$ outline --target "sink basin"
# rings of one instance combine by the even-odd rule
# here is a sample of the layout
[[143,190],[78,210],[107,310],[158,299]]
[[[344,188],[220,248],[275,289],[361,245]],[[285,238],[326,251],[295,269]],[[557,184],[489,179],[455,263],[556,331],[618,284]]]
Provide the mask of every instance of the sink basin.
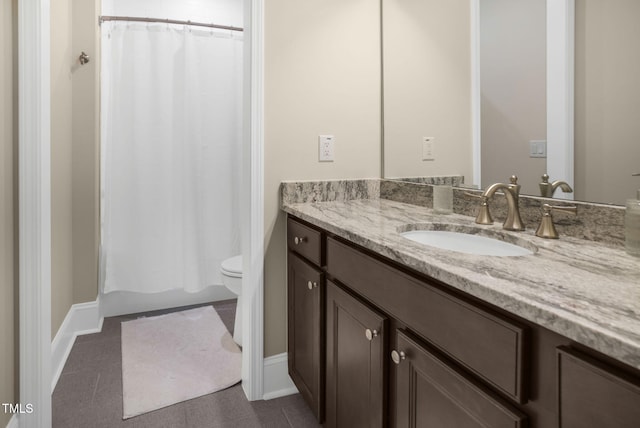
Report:
[[[486,232],[479,228],[462,228],[459,226],[433,225],[437,230],[412,230],[401,232],[401,236],[421,244],[442,249],[469,254],[502,257],[525,256],[534,254],[536,250],[534,246],[524,241],[505,234],[503,235],[494,233],[494,236],[485,236]],[[507,242],[504,239],[512,241],[517,241],[517,243]],[[447,228],[454,229],[452,228],[463,230],[446,230]]]

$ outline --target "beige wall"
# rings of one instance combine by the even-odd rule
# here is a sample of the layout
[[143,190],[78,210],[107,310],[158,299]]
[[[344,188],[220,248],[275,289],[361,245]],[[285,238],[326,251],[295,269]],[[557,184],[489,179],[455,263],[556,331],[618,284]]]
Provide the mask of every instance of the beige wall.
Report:
[[[16,277],[14,267],[14,230],[15,225],[14,206],[16,188],[14,155],[17,129],[14,124],[17,114],[17,106],[14,89],[16,81],[15,72],[15,46],[16,42],[15,31],[15,16],[16,0],[0,2],[0,52],[4,53],[0,57],[0,327],[0,403],[16,403],[17,363],[16,355],[17,333],[17,312],[15,302],[17,298]],[[6,426],[11,416],[0,410],[0,426]]]
[[73,61],[72,43],[71,0],[59,0],[51,3],[51,209],[52,275],[51,281],[52,323],[51,323],[53,339],[73,302],[72,219],[71,203],[72,177],[72,98],[71,65]]
[[480,5],[481,140],[482,144],[481,170],[482,174],[481,183],[484,188],[494,182],[505,182],[513,174],[518,175],[523,194],[539,194],[538,184],[542,175],[546,172],[546,158],[530,158],[529,153],[529,140],[546,140],[546,0],[483,0]]
[[[320,2],[302,2],[291,0],[270,0],[265,5],[265,262],[265,355],[269,356],[286,351],[286,266],[285,215],[279,211],[278,186],[282,180],[296,180],[380,177],[380,88],[379,3],[371,0],[327,0]],[[335,138],[335,161],[331,163],[318,163],[318,138],[319,134],[333,134]]]
[[576,68],[575,139],[575,199],[624,204],[626,199],[634,197],[640,185],[640,177],[631,177],[632,173],[640,173],[640,122],[637,117],[640,106],[640,85],[637,80],[640,75],[640,51],[637,46],[640,35],[638,20],[640,13],[640,3],[636,0],[576,0]]
[[[96,300],[97,292],[98,208],[98,104],[98,63],[97,18],[99,1],[60,0],[51,3],[51,140],[52,244],[52,337],[54,337],[72,304]],[[81,66],[77,58],[82,50],[91,56],[89,64]]]
[[72,16],[73,26],[72,49],[74,62],[82,51],[86,52],[91,58],[88,64],[81,66],[76,62],[72,70],[72,160],[72,207],[73,227],[72,231],[73,255],[73,303],[81,303],[95,300],[98,292],[99,209],[99,74],[100,66],[98,17],[100,13],[100,0],[72,0]]
[[[470,0],[383,0],[384,98],[384,152],[385,177],[397,177],[462,174],[469,180],[472,175],[471,90]],[[422,137],[434,137],[434,161],[422,161]]]

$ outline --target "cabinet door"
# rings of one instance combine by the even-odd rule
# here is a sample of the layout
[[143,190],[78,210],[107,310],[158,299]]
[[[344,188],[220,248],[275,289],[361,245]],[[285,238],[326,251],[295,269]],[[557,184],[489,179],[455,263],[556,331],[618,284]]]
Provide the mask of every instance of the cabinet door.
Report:
[[324,367],[324,345],[323,290],[324,290],[322,273],[296,255],[290,252],[288,257],[288,364],[290,376],[301,394],[312,410],[319,422],[323,421],[323,405],[324,387],[323,383]]
[[326,423],[327,427],[346,428],[372,428],[384,426],[386,414],[385,391],[385,341],[387,325],[387,319],[380,315],[358,300],[331,282],[327,280],[327,364]]
[[395,427],[400,428],[410,427],[431,428],[510,428],[526,426],[526,416],[455,367],[448,364],[402,331],[398,331],[395,349],[391,353],[396,378],[395,401],[392,397],[392,405],[395,415]]
[[559,378],[559,392],[558,390],[560,428],[636,428],[640,426],[640,381],[631,377],[588,356],[567,347],[561,347],[557,350]]

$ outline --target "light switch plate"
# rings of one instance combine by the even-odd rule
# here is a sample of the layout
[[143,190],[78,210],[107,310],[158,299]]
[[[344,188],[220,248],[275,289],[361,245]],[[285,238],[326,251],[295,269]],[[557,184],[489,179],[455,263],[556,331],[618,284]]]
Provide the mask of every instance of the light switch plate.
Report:
[[529,140],[530,148],[530,158],[547,158],[546,140]]

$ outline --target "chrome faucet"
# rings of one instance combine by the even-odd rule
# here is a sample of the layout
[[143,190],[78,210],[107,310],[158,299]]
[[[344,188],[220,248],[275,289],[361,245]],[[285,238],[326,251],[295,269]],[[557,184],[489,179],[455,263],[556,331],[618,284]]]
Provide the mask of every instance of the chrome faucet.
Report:
[[525,227],[521,219],[519,211],[519,198],[520,186],[517,182],[517,176],[514,175],[510,177],[510,184],[498,183],[493,184],[486,188],[480,197],[481,205],[476,220],[476,224],[494,224],[489,210],[488,201],[498,190],[502,190],[507,200],[508,206],[508,212],[507,217],[503,224],[503,229],[517,231],[525,230]]
[[564,193],[572,193],[573,191],[572,187],[565,181],[559,180],[549,183],[549,175],[545,173],[542,177],[542,181],[539,185],[541,196],[544,197],[552,198],[557,188],[560,187]]

